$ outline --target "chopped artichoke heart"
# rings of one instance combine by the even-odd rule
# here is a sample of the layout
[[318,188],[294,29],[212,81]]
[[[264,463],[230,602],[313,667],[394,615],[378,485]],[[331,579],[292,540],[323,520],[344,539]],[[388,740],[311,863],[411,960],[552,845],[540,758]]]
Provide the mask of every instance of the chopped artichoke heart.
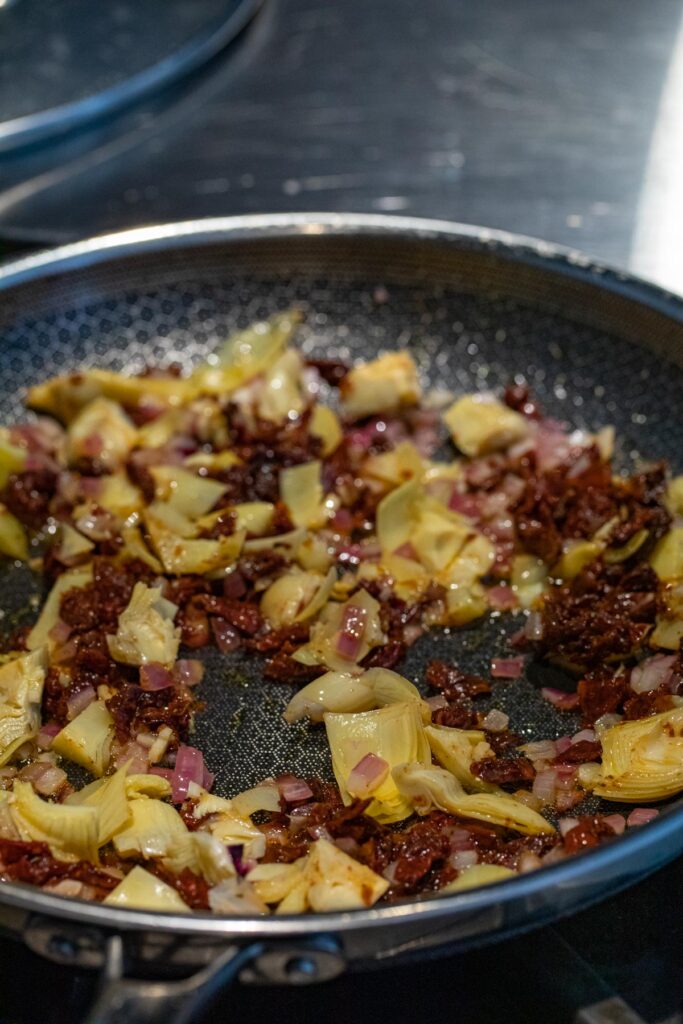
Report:
[[322,721],[324,712],[345,713],[367,711],[375,707],[375,695],[371,685],[366,681],[367,673],[357,676],[341,672],[330,671],[307,684],[292,697],[284,713],[284,719],[290,724],[305,717],[314,722]]
[[392,554],[412,539],[416,517],[416,506],[422,491],[417,478],[412,478],[388,493],[378,505],[376,516],[376,534],[383,554]]
[[[92,790],[83,798],[72,802],[85,806],[95,807],[98,811],[98,843],[100,847],[111,841],[114,835],[125,828],[130,824],[132,816],[127,795],[126,777],[128,769],[128,764],[120,768],[110,777],[95,784]],[[82,797],[83,790],[74,794],[75,798]]]
[[81,409],[100,396],[126,406],[137,406],[152,399],[164,405],[179,405],[190,400],[196,390],[190,381],[175,378],[129,377],[110,371],[98,369],[89,369],[64,376],[53,378],[30,389],[26,400],[29,407],[50,413],[63,422],[68,424],[77,416]]
[[160,574],[163,570],[162,564],[150,550],[145,543],[140,528],[136,525],[129,525],[122,528],[121,535],[123,542],[123,547],[122,551],[130,560],[137,559],[143,562],[147,565],[155,572]]
[[162,597],[160,589],[148,587],[140,581],[135,586],[128,605],[119,616],[117,633],[106,637],[111,656],[117,661],[130,665],[142,665],[151,662],[169,665],[176,660],[180,639],[180,630],[172,625],[178,607]]
[[135,866],[116,887],[107,896],[103,902],[109,905],[145,910],[174,912],[189,912],[190,908],[182,899],[175,889],[140,866]]
[[309,423],[309,431],[311,435],[320,439],[322,443],[322,456],[327,457],[338,447],[343,438],[343,433],[338,416],[330,407],[316,403],[313,408]]
[[407,351],[387,353],[374,360],[352,368],[341,383],[341,392],[343,412],[347,418],[356,420],[377,413],[390,413],[407,406],[413,405],[420,401],[421,393],[417,370],[414,361]]
[[506,880],[515,876],[516,872],[501,865],[491,864],[475,864],[461,872],[457,878],[439,890],[439,894],[443,895],[463,891]]
[[61,523],[59,528],[58,539],[58,551],[60,560],[66,563],[86,557],[92,552],[95,546],[93,542],[88,539],[67,523]]
[[68,571],[58,577],[42,607],[39,618],[28,635],[26,645],[29,650],[35,650],[48,644],[50,631],[57,624],[62,596],[70,590],[76,588],[82,588],[92,581],[92,565]]
[[398,789],[405,800],[411,804],[416,812],[423,815],[436,808],[449,813],[502,826],[530,835],[536,835],[555,832],[554,827],[535,811],[506,794],[477,793],[468,795],[453,774],[445,769],[417,764],[406,763],[394,767],[392,774]]
[[604,731],[601,735],[602,753],[601,777],[593,784],[593,790],[597,795],[617,801],[646,802],[665,799],[683,790],[683,708],[676,708],[647,718],[622,722]]
[[683,578],[683,527],[674,527],[657,543],[649,562],[660,580],[664,582],[669,582]]
[[123,463],[137,441],[137,430],[132,422],[117,403],[105,397],[97,397],[80,411],[68,428],[66,442],[66,455],[69,463],[76,466],[84,459],[94,459],[103,468],[113,470]]
[[8,662],[0,667],[0,766],[5,765],[19,748],[28,740],[35,736],[40,726],[40,712],[43,688],[47,666],[47,653],[44,647]]
[[157,775],[134,773],[127,776],[125,781],[126,785],[126,794],[129,799],[135,799],[139,797],[149,797],[157,799],[164,799],[171,796],[172,790],[170,782],[165,778]]
[[[371,753],[383,759],[392,767],[408,761],[427,766],[431,760],[429,746],[423,731],[419,706],[415,700],[389,705],[380,709],[357,714],[336,714],[327,712],[323,715],[332,756],[332,767],[345,805],[349,805],[353,799],[347,787],[348,777],[362,758]],[[384,824],[406,819],[411,813],[411,805],[400,793],[393,778],[391,774],[374,792],[372,801],[365,812]]]
[[28,562],[29,554],[28,537],[24,528],[20,521],[2,505],[0,505],[0,553],[10,558]]
[[429,722],[431,718],[431,709],[420,693],[416,686],[403,676],[389,669],[378,667],[367,669],[362,678],[363,683],[370,688],[373,694],[376,707],[383,707],[393,704],[409,701],[415,702],[419,710],[423,722]]
[[307,897],[310,907],[317,912],[332,912],[372,906],[388,890],[389,882],[366,866],[354,859],[323,837],[311,845],[305,871],[308,888]]
[[260,418],[275,423],[283,423],[288,419],[298,416],[303,410],[305,405],[300,386],[303,364],[300,354],[294,350],[288,350],[278,357],[266,371],[257,399],[257,413]]
[[584,567],[599,557],[605,545],[593,540],[569,540],[564,543],[562,555],[552,570],[552,575],[563,580],[573,579]]
[[297,552],[299,547],[306,538],[306,532],[304,528],[297,528],[286,533],[258,538],[250,538],[245,540],[243,546],[245,553],[262,551],[271,549],[276,550],[280,549],[289,556]]
[[280,811],[280,800],[279,791],[275,782],[261,784],[246,790],[232,798],[231,804],[235,812],[242,818],[247,818],[258,811],[264,810],[275,812]]
[[434,507],[422,507],[411,536],[411,542],[422,564],[433,573],[437,573],[448,568],[458,556],[472,532],[471,526],[465,524],[453,513],[449,513],[446,509]]
[[170,805],[159,800],[144,797],[140,797],[129,802],[131,818],[130,823],[114,835],[113,844],[118,854],[123,857],[140,856],[147,858],[162,858],[171,857],[178,843],[182,842],[188,830],[178,812]]
[[164,860],[164,866],[175,875],[181,874],[183,870],[188,869],[206,880],[209,885],[216,885],[225,879],[236,876],[234,863],[225,845],[212,835],[201,831],[196,831],[174,836],[173,850]]
[[326,577],[317,573],[295,572],[286,573],[274,582],[263,594],[260,606],[262,613],[275,629],[297,622],[302,622],[311,619],[323,608],[330,596],[336,579],[335,569],[330,569]]
[[669,482],[667,489],[665,502],[672,516],[683,515],[683,475],[672,478]]
[[457,447],[468,457],[477,457],[508,448],[515,443],[526,438],[530,432],[529,422],[525,418],[502,403],[489,393],[466,395],[457,400],[444,414],[444,420]]
[[27,456],[27,450],[11,443],[7,437],[0,437],[0,489],[4,489],[9,477],[13,474],[22,472],[25,467]]
[[342,672],[354,671],[354,668],[348,658],[342,656],[337,649],[337,643],[339,632],[347,607],[354,607],[362,609],[367,613],[366,623],[362,636],[355,663],[362,661],[372,648],[385,642],[385,637],[380,625],[380,604],[366,591],[362,589],[356,592],[343,604],[328,601],[311,629],[309,643],[298,649],[293,656],[296,660],[310,664],[324,664],[330,669]]
[[445,624],[462,626],[486,614],[489,608],[483,587],[476,582],[470,586],[452,585],[446,595],[446,605]]
[[207,514],[226,492],[226,485],[207,477],[201,477],[185,469],[175,466],[153,466],[150,470],[155,486],[157,500],[167,503],[176,511],[194,521]]
[[268,533],[272,526],[276,506],[269,502],[254,501],[254,502],[239,503],[230,508],[235,517],[235,530],[242,531],[253,536],[261,536]]
[[113,734],[113,720],[103,701],[94,701],[79,714],[56,735],[52,743],[52,750],[66,759],[83,766],[94,775],[99,776],[103,775],[108,766],[111,739]]
[[[645,529],[641,529],[634,534],[624,545],[607,548],[604,553],[604,561],[608,564],[615,564],[627,560],[639,550],[648,539],[649,535],[649,531]],[[683,557],[681,561],[683,565]]]
[[145,502],[141,490],[130,481],[124,471],[120,471],[99,478],[99,489],[97,495],[97,504],[117,517],[124,520],[143,509]]
[[485,732],[477,730],[466,730],[435,725],[427,725],[425,731],[432,753],[437,762],[454,776],[466,792],[502,793],[498,786],[486,782],[473,775],[470,769],[474,756],[474,749],[485,741]]
[[30,783],[15,780],[13,790],[12,816],[21,834],[31,840],[47,843],[56,857],[67,860],[84,860],[98,864],[98,827],[99,811],[94,807],[48,803],[36,795]]
[[234,808],[229,811],[219,813],[209,823],[208,827],[211,834],[226,846],[240,845],[244,846],[243,855],[246,859],[262,857],[265,851],[265,836],[257,826],[252,823],[249,817],[240,815]]
[[[430,584],[432,577],[418,561],[393,554],[385,554],[382,558],[381,566],[393,581],[393,588],[398,598],[411,603],[418,600]],[[371,563],[372,570],[376,568],[375,564]],[[367,568],[364,566],[362,571],[367,572]]]
[[319,459],[280,470],[279,478],[280,492],[282,500],[287,507],[291,520],[295,526],[308,528],[322,525],[326,518],[326,512],[323,502],[323,491],[321,479],[321,464]]
[[531,555],[518,555],[513,558],[511,580],[512,588],[522,608],[529,609],[533,607],[547,588],[547,568],[541,560]]
[[192,376],[202,391],[220,394],[236,388],[269,369],[288,344],[301,318],[301,312],[295,309],[291,309],[286,312],[274,315],[266,321],[256,322],[244,330],[233,333],[217,352],[213,363],[199,367]]
[[363,476],[393,487],[398,486],[412,478],[422,479],[425,469],[425,463],[416,446],[411,441],[402,441],[391,450],[377,455],[370,455],[365,461],[362,468]]
[[197,574],[202,575],[226,568],[237,560],[244,544],[245,535],[242,531],[215,540],[186,537],[175,532],[162,522],[157,513],[158,505],[149,507],[145,516],[145,523],[153,546],[161,561],[166,572],[173,575]]
[[304,869],[308,861],[308,857],[303,857],[291,863],[278,863],[258,864],[247,874],[247,879],[255,890],[259,898],[269,905],[279,903],[289,895],[296,885],[302,881],[304,876]]

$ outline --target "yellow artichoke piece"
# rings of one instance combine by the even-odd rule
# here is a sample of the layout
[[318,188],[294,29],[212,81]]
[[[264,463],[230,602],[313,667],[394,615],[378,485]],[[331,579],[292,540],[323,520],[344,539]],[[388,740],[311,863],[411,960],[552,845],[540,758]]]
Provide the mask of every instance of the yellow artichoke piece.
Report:
[[94,775],[102,776],[108,767],[111,741],[113,734],[113,720],[103,701],[95,701],[89,705],[55,736],[51,748],[61,756],[84,767]]
[[286,420],[299,416],[305,407],[301,389],[302,359],[298,352],[291,350],[285,352],[269,367],[264,376],[261,388],[259,389],[256,406],[259,418],[275,423],[282,423]]
[[[240,815],[235,808],[229,810],[220,812],[209,822],[208,827],[211,834],[223,844],[227,846],[236,845],[243,845],[245,858],[259,859],[265,852],[265,836],[258,827],[252,823],[249,817]],[[198,807],[196,813],[200,813]]]
[[197,519],[207,514],[226,492],[226,485],[207,477],[201,477],[185,469],[175,466],[152,466],[150,472],[154,480],[157,500],[165,502],[182,515],[192,519]]
[[163,570],[163,566],[159,560],[149,549],[145,543],[139,526],[133,524],[123,527],[121,534],[123,542],[123,547],[122,551],[128,559],[138,559],[152,568],[154,572],[161,574]]
[[127,796],[126,781],[128,765],[124,765],[108,778],[94,783],[69,797],[67,802],[71,805],[94,807],[98,812],[98,846],[102,846],[111,841],[114,835],[125,828],[130,824],[132,817]]
[[352,858],[326,839],[320,838],[311,846],[305,871],[308,888],[307,897],[310,907],[317,912],[332,912],[371,907],[388,890],[389,882],[366,866]]
[[95,545],[88,539],[67,523],[61,523],[59,527],[58,538],[57,542],[60,559],[66,562],[70,562],[79,559],[87,558],[94,549]]
[[535,605],[547,588],[547,568],[541,560],[531,555],[518,555],[513,558],[511,580],[512,588],[522,608],[529,609]]
[[81,409],[68,428],[66,440],[66,457],[70,464],[77,465],[84,459],[94,458],[103,469],[111,471],[117,468],[124,462],[137,440],[137,429],[118,403],[103,397],[98,397]]
[[287,507],[292,523],[297,527],[314,527],[322,525],[326,518],[326,511],[323,504],[323,491],[321,479],[322,465],[318,459],[310,462],[282,469],[279,474],[280,494],[282,500]]
[[385,554],[382,558],[382,567],[393,582],[393,588],[399,599],[409,602],[417,601],[430,584],[432,577],[418,561],[393,554]]
[[339,419],[336,413],[329,407],[316,403],[313,408],[309,424],[309,432],[322,441],[322,456],[327,457],[338,447],[343,437],[343,433]]
[[365,670],[362,680],[371,690],[374,698],[375,706],[379,708],[394,704],[411,701],[417,705],[422,721],[428,723],[431,719],[431,709],[421,695],[416,686],[403,676],[389,669],[378,667]]
[[199,451],[187,457],[184,461],[184,465],[189,468],[196,469],[204,469],[214,472],[218,472],[242,464],[242,460],[232,451],[226,449],[221,451],[213,452],[205,452]]
[[594,793],[610,800],[642,803],[665,799],[683,791],[683,708],[676,708],[647,718],[622,722],[604,731],[601,735],[603,754],[601,773],[592,786]]
[[127,775],[125,780],[126,784],[126,794],[129,799],[134,799],[138,797],[150,797],[156,799],[164,799],[171,796],[172,788],[170,784],[166,778],[157,775],[136,773]]
[[115,906],[146,910],[173,912],[189,912],[190,908],[182,899],[175,889],[140,866],[135,866],[105,899],[104,903]]
[[361,364],[351,369],[342,382],[340,389],[344,416],[350,419],[357,420],[376,413],[390,413],[418,403],[421,397],[421,392],[416,365],[407,351],[387,353],[372,361]]
[[117,633],[106,637],[111,656],[117,661],[130,665],[143,665],[153,661],[168,666],[176,660],[180,639],[180,630],[172,625],[177,609],[176,605],[162,597],[160,588],[151,588],[139,581],[134,588],[128,606],[119,616]]
[[[427,725],[425,731],[432,753],[437,762],[454,776],[466,792],[502,793],[498,786],[485,782],[472,774],[470,767],[473,761],[487,756],[486,748],[492,753],[486,742],[484,731],[458,729],[435,725]],[[474,750],[479,749],[476,755]]]
[[366,622],[355,662],[361,661],[373,647],[386,642],[380,621],[380,604],[366,591],[361,588],[342,604],[328,602],[311,628],[310,639],[308,643],[296,651],[293,658],[307,664],[323,664],[333,670],[343,672],[359,672],[358,665],[339,653],[336,646],[339,633],[347,608],[360,608],[366,613]]
[[552,576],[564,580],[572,579],[586,566],[600,556],[604,546],[598,542],[587,540],[571,540],[564,543],[561,557],[552,570]]
[[0,667],[0,766],[5,765],[19,748],[28,740],[35,736],[40,726],[40,711],[43,688],[47,666],[47,653],[45,647],[10,661]]
[[165,572],[174,575],[196,574],[203,575],[227,568],[237,560],[244,544],[245,536],[242,531],[226,537],[221,537],[215,540],[185,537],[169,529],[158,514],[158,504],[146,511],[145,522],[152,544],[162,563]]
[[425,463],[416,446],[411,441],[403,441],[390,451],[368,457],[363,464],[362,471],[362,476],[379,482],[386,486],[395,487],[400,485],[412,478],[421,479],[425,471]]
[[255,323],[244,330],[233,334],[207,363],[197,368],[189,379],[199,393],[223,395],[232,391],[268,370],[286,347],[301,319],[299,310],[293,309],[283,313],[274,315],[269,320]]
[[29,557],[28,537],[24,528],[20,521],[2,505],[0,505],[0,553],[10,558],[27,561]]
[[649,531],[645,529],[641,529],[634,534],[626,543],[620,546],[610,547],[606,549],[603,556],[604,560],[607,564],[615,564],[626,560],[638,551],[648,539],[649,535]]
[[326,577],[318,573],[308,572],[287,572],[267,588],[261,599],[260,607],[262,613],[275,629],[297,622],[307,621],[315,616],[326,604],[331,594],[337,577],[335,569],[330,569]]
[[666,497],[666,504],[672,516],[683,515],[683,476],[678,476],[671,479],[668,485]]
[[325,712],[346,713],[368,711],[375,707],[375,697],[372,687],[366,680],[367,673],[357,676],[340,672],[327,672],[302,688],[293,696],[284,712],[284,720],[290,724],[305,717],[314,722],[321,722]]
[[145,504],[143,495],[139,488],[132,484],[124,472],[116,472],[100,478],[100,487],[97,498],[97,504],[121,519],[125,520],[134,513],[141,511]]
[[439,890],[440,895],[450,894],[487,885],[506,880],[516,875],[515,871],[500,865],[490,864],[476,864],[462,871],[456,879]]
[[510,796],[486,793],[466,794],[454,775],[442,768],[406,763],[394,767],[392,774],[398,789],[405,800],[411,804],[416,812],[423,815],[436,808],[452,814],[510,828],[528,835],[535,835],[554,832],[554,827],[539,814]]
[[70,423],[78,414],[82,408],[100,396],[126,406],[137,406],[152,399],[169,406],[176,406],[188,402],[198,391],[191,381],[174,378],[128,377],[110,371],[98,369],[90,369],[54,378],[31,388],[26,399],[29,407],[52,414],[63,423]]
[[412,538],[416,515],[415,506],[421,494],[418,478],[412,478],[388,493],[378,505],[376,516],[376,533],[383,555],[391,555]]
[[6,436],[0,436],[0,489],[4,488],[10,476],[13,474],[22,472],[26,463],[27,451],[23,448],[12,444]]
[[279,863],[259,864],[251,870],[247,876],[247,880],[253,887],[258,897],[266,904],[281,903],[304,878],[304,871],[308,858],[304,857],[290,863]]
[[657,544],[650,559],[650,564],[661,581],[669,582],[683,578],[683,527],[673,527]]
[[[431,764],[431,754],[422,726],[419,705],[414,701],[409,701],[358,714],[337,714],[328,712],[323,715],[332,757],[333,770],[345,805],[349,805],[353,798],[347,787],[347,781],[352,771],[365,756],[371,753],[385,760],[391,768],[408,761],[423,765]],[[365,813],[385,824],[405,819],[412,811],[410,803],[401,794],[391,774],[374,792],[373,799]]]
[[28,839],[47,843],[56,857],[66,860],[84,860],[98,864],[98,824],[99,814],[97,808],[86,806],[74,806],[50,803],[39,798],[29,783],[15,780],[13,790],[12,815],[20,833]]
[[35,650],[48,644],[50,631],[56,624],[59,618],[61,600],[65,593],[74,588],[82,588],[92,581],[92,566],[90,565],[67,571],[58,577],[42,607],[38,620],[27,637],[27,649]]
[[308,538],[304,528],[297,528],[286,533],[258,538],[249,538],[244,541],[243,548],[246,553],[268,550],[281,550],[291,556],[298,554],[299,546]]
[[231,803],[234,810],[241,818],[248,818],[257,811],[264,810],[276,812],[280,810],[280,799],[278,789],[275,782],[261,784],[244,791],[232,798]]
[[271,529],[275,510],[275,506],[268,502],[249,502],[233,505],[231,510],[235,517],[235,529],[249,534],[253,536],[261,536],[268,533]]
[[236,872],[232,858],[225,845],[212,835],[202,831],[185,832],[182,838],[179,834],[175,839],[172,852],[162,862],[173,874],[177,875],[187,868],[206,880],[209,885],[216,885],[228,878],[236,876]]
[[527,437],[531,431],[528,420],[499,401],[490,393],[479,393],[462,396],[444,413],[444,420],[454,442],[461,452],[470,457],[477,457],[505,449]]
[[489,609],[484,590],[477,582],[469,586],[452,585],[446,593],[446,615],[444,624],[459,626],[465,625],[486,614]]
[[123,857],[140,856],[147,858],[165,858],[172,857],[178,843],[182,842],[188,830],[178,812],[170,805],[159,800],[143,797],[139,797],[129,802],[131,817],[129,824],[113,836],[113,844],[118,854]]

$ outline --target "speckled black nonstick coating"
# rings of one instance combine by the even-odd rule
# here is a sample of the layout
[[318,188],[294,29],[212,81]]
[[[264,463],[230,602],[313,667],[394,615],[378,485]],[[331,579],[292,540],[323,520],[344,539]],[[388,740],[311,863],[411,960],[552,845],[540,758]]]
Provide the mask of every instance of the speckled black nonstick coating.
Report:
[[[307,238],[243,241],[133,257],[17,287],[4,295],[0,315],[0,420],[20,417],[24,385],[77,366],[94,365],[137,371],[147,362],[178,360],[188,368],[209,353],[232,330],[296,303],[307,315],[297,340],[307,354],[370,358],[382,349],[407,348],[414,356],[427,384],[449,387],[456,392],[500,387],[517,374],[526,378],[549,414],[592,430],[611,423],[617,428],[619,462],[664,457],[680,469],[680,433],[683,411],[683,327],[665,314],[543,267],[516,262],[463,241],[459,247],[384,238]],[[268,775],[283,771],[330,776],[330,760],[322,728],[301,723],[286,727],[280,716],[292,692],[289,686],[263,681],[260,658],[242,653],[224,656],[209,648],[198,653],[208,668],[199,692],[207,707],[197,718],[194,738],[216,776],[216,791],[229,796]],[[506,652],[505,635],[520,627],[521,618],[493,617],[465,630],[434,631],[412,647],[400,670],[419,685],[427,662],[432,656],[456,661],[466,669],[486,674],[492,657]],[[576,716],[557,712],[537,694],[541,684],[564,685],[561,673],[547,666],[530,665],[523,680],[499,683],[479,707],[497,706],[510,714],[512,727],[526,739],[561,736],[578,728]],[[10,568],[1,578],[7,611],[26,606],[27,571]]]

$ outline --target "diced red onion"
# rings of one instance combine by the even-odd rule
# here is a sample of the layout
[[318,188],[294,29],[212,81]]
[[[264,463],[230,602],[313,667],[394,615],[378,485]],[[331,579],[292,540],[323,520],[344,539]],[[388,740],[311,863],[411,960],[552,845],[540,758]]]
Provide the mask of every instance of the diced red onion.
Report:
[[196,659],[180,659],[175,664],[173,671],[173,675],[177,681],[189,687],[193,687],[201,683],[204,675],[204,666],[202,662]]
[[567,736],[563,736],[554,741],[555,749],[557,755],[563,754],[572,745],[572,741],[571,737]]
[[342,657],[350,661],[355,661],[361,650],[363,638],[368,619],[368,613],[366,609],[360,606],[352,605],[347,605],[344,609],[342,621],[336,640],[336,652]]
[[54,626],[49,631],[48,635],[56,644],[61,645],[67,642],[72,631],[72,627],[59,618]]
[[203,786],[205,767],[202,753],[196,748],[181,744],[178,748],[176,755],[176,760],[171,781],[172,791],[172,802],[181,803],[186,799],[190,783],[195,782],[199,787]]
[[559,689],[544,687],[540,691],[543,698],[550,702],[552,705],[561,710],[575,710],[579,705],[579,698],[578,693],[567,693]]
[[459,850],[451,854],[449,858],[449,862],[456,870],[464,870],[477,864],[479,858],[476,850],[472,849],[466,850]]
[[505,659],[493,659],[491,663],[491,674],[493,678],[517,679],[521,675],[524,665],[524,658],[520,657]]
[[225,620],[216,616],[211,616],[211,626],[216,642],[217,647],[223,653],[230,653],[238,649],[241,645],[241,636],[238,630]]
[[597,738],[595,731],[592,729],[583,729],[574,735],[571,739],[571,744],[573,745],[582,742],[595,742]]
[[572,817],[564,817],[559,819],[558,826],[561,836],[564,838],[567,834],[570,831],[579,824],[579,819]]
[[486,523],[484,529],[486,536],[495,541],[499,542],[514,541],[515,537],[515,531],[512,518],[506,513],[500,513]]
[[585,793],[573,787],[566,789],[560,789],[556,792],[555,803],[556,809],[561,812],[571,810],[584,799]]
[[655,818],[659,815],[659,811],[654,808],[635,808],[628,816],[625,823],[630,827],[644,825]]
[[475,494],[468,493],[464,493],[454,490],[448,504],[449,509],[474,520],[478,520],[480,513],[480,496]]
[[450,831],[449,837],[451,850],[454,851],[468,849],[472,849],[472,835],[469,830],[457,826]]
[[652,691],[665,684],[671,676],[676,655],[656,655],[646,659],[632,669],[630,679],[630,687],[637,693],[642,693]]
[[604,823],[610,826],[617,835],[622,835],[626,827],[626,819],[622,814],[616,813],[604,816],[603,819]]
[[345,534],[350,533],[353,527],[353,514],[349,509],[342,507],[337,510],[331,520],[331,526],[333,530]]
[[550,804],[554,801],[556,782],[556,769],[550,768],[537,773],[534,780],[532,788],[532,794],[540,800],[544,804]]
[[427,698],[426,701],[432,711],[434,711],[448,706],[448,701],[443,694],[441,694]]
[[96,501],[102,492],[103,482],[102,478],[98,477],[94,477],[82,476],[80,479],[80,488],[82,493],[85,497]]
[[561,764],[555,767],[556,781],[556,785],[558,789],[569,790],[574,784],[577,768],[573,765],[569,765]]
[[542,639],[544,632],[543,622],[541,613],[537,611],[532,611],[528,616],[526,623],[523,629],[523,633],[524,637],[530,640],[535,641]]
[[567,858],[567,854],[562,846],[558,844],[545,854],[541,858],[544,867],[558,862]]
[[501,490],[506,496],[508,500],[508,506],[512,505],[521,498],[525,491],[526,487],[526,482],[521,478],[511,473],[507,473],[502,482]]
[[36,740],[38,747],[42,750],[47,750],[51,747],[54,737],[60,732],[62,727],[57,722],[50,722],[42,724],[37,735]]
[[607,713],[599,717],[594,724],[595,733],[599,733],[617,724],[623,720],[623,716],[616,713]]
[[119,520],[110,512],[97,506],[89,512],[81,516],[75,521],[75,525],[78,530],[91,540],[96,541],[103,541],[111,539],[118,532]]
[[38,793],[45,796],[52,796],[58,792],[67,780],[67,774],[61,769],[49,762],[36,761],[20,770],[19,775],[20,780],[30,782]]
[[314,796],[313,792],[305,781],[292,776],[287,776],[282,779],[278,780],[278,788],[281,796],[286,802],[291,803],[308,800]]
[[67,708],[67,717],[70,721],[74,719],[92,703],[97,699],[95,689],[89,685],[84,688],[74,693],[69,694],[66,700]]
[[368,753],[352,769],[347,780],[347,789],[352,794],[364,798],[368,796],[386,779],[390,767],[387,761],[372,753]]
[[154,662],[150,662],[140,667],[139,674],[139,681],[142,689],[149,692],[162,690],[174,686],[174,678],[171,672],[161,664]]
[[505,731],[508,727],[509,723],[509,716],[498,709],[492,709],[487,714],[483,720],[482,725],[485,730],[496,733]]
[[121,768],[125,763],[130,763],[129,772],[133,774],[146,774],[149,770],[149,765],[147,756],[148,752],[142,745],[133,740],[131,740],[120,749],[116,756],[114,764],[114,768]]
[[75,639],[71,639],[62,645],[58,646],[53,650],[51,659],[53,663],[62,665],[67,663],[73,659],[77,653],[78,647]]
[[540,857],[530,851],[524,850],[519,858],[518,867],[519,873],[526,873],[537,869],[543,865]]
[[518,607],[518,600],[516,595],[511,587],[506,585],[496,585],[488,590],[486,594],[489,605],[496,611],[508,611]]
[[424,627],[415,622],[409,623],[403,628],[402,635],[403,642],[408,646],[412,646],[423,634],[425,631]]

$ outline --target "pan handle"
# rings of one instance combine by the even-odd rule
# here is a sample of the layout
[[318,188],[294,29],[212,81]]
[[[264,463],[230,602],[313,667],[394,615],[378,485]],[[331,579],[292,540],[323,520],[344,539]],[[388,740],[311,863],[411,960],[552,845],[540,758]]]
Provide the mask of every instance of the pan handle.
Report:
[[108,939],[101,989],[83,1024],[197,1024],[202,1011],[218,992],[232,983],[245,968],[249,968],[249,980],[258,983],[294,984],[298,985],[331,979],[343,971],[345,964],[337,942],[329,936],[319,936],[299,945],[279,947],[257,942],[241,948],[231,947],[205,968],[187,979],[158,981],[125,978],[125,954],[122,936],[114,935]]

